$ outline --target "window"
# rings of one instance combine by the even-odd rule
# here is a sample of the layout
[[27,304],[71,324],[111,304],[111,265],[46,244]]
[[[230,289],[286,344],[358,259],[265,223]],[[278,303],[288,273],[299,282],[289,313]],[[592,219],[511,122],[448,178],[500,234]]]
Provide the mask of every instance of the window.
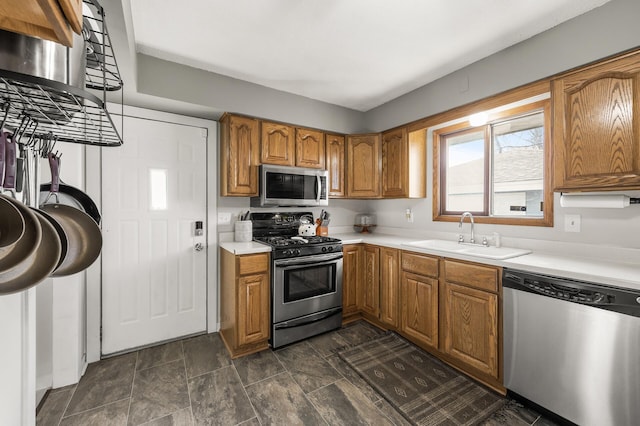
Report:
[[469,210],[479,222],[505,224],[552,226],[552,195],[548,172],[550,159],[549,136],[549,99],[540,101],[490,114],[488,124],[471,125],[468,119],[433,131],[435,177],[434,188],[435,201],[434,220],[458,220],[461,213]]

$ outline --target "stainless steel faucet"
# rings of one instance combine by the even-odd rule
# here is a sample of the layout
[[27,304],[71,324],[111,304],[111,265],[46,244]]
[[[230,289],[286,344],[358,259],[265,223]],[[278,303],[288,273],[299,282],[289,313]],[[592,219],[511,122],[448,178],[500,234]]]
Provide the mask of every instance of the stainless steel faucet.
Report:
[[[462,228],[463,222],[465,217],[469,217],[470,219],[471,228],[470,239],[470,243],[475,243],[474,232],[474,221],[472,213],[468,212],[463,212],[465,213],[462,213],[459,225],[459,228]],[[463,238],[461,234],[458,242],[463,242]]]

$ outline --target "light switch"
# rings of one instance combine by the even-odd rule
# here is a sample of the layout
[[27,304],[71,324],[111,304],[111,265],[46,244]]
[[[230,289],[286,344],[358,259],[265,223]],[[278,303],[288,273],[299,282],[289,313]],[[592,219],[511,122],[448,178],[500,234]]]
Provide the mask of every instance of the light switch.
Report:
[[230,225],[231,221],[231,212],[218,212],[218,219],[217,221],[218,225]]

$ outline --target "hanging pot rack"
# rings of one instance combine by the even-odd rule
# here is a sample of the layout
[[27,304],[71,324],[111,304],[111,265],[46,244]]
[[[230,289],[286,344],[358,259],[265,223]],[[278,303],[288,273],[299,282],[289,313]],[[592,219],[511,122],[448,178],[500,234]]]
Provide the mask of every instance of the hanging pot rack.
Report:
[[[6,70],[0,70],[0,127],[12,132],[21,131],[23,136],[33,139],[47,137],[50,133],[55,135],[58,141],[99,146],[120,146],[123,141],[106,107],[108,92],[120,91],[119,112],[121,121],[123,116],[122,82],[108,32],[104,20],[104,11],[97,0],[83,0],[85,4],[92,13],[84,15],[84,37],[88,45],[85,90],[56,81]],[[32,125],[24,127],[25,118]]]

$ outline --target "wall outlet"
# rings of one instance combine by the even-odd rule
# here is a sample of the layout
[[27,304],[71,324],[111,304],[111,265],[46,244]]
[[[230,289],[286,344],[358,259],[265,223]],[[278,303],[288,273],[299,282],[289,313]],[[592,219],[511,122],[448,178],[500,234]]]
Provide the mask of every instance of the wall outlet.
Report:
[[414,219],[412,209],[406,209],[405,215],[407,222],[412,223],[413,223]]
[[579,215],[565,215],[564,218],[565,225],[564,228],[565,232],[580,232],[581,224],[581,216]]
[[218,225],[230,225],[231,221],[231,212],[218,212],[218,216],[217,221]]

